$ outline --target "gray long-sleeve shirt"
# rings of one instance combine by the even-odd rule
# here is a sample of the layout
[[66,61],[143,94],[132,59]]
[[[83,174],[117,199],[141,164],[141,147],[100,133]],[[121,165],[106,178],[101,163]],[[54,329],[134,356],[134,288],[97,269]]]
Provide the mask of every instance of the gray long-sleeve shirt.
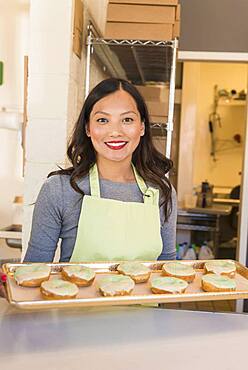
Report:
[[[42,187],[35,204],[33,218],[31,235],[24,262],[51,262],[53,260],[59,239],[61,239],[61,245],[60,262],[68,262],[72,254],[76,239],[77,229],[82,203],[82,196],[71,187],[68,175],[54,175],[46,180]],[[161,235],[163,243],[163,249],[159,259],[175,259],[176,255],[176,251],[175,247],[176,241],[176,225],[177,205],[175,188],[172,192],[172,212],[169,217],[168,221],[164,222],[164,206],[160,206]],[[100,187],[101,197],[123,201],[134,202],[143,202],[143,197],[137,183],[119,183],[104,179],[100,179]],[[89,178],[90,177],[86,176],[77,183],[86,195],[90,195]]]

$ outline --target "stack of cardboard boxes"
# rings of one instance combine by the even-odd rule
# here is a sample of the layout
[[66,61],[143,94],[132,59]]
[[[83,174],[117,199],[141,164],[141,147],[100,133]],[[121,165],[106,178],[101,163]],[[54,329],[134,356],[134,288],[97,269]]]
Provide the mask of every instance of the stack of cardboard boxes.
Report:
[[168,85],[153,85],[139,86],[137,85],[136,87],[139,91],[143,97],[146,103],[149,113],[151,123],[164,123],[167,121],[168,109],[169,93],[169,89]]
[[110,0],[108,7],[106,28],[104,38],[121,39],[160,40],[170,40],[176,37],[179,37],[180,15],[180,6],[177,0]]
[[[145,101],[148,108],[151,123],[166,123],[168,115],[169,95],[169,84],[156,84],[152,85],[139,86],[137,84],[136,87],[139,91],[143,97]],[[175,102],[176,104],[180,103],[181,99],[181,90],[175,90]]]

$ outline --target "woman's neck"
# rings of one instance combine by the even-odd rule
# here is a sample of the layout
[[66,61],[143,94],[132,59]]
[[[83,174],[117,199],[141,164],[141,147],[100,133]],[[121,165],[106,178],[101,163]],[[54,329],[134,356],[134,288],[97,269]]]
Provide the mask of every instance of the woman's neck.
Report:
[[108,180],[115,182],[123,182],[123,183],[135,181],[135,178],[130,161],[120,162],[116,161],[110,161],[103,159],[99,160],[97,160],[97,165],[100,178]]

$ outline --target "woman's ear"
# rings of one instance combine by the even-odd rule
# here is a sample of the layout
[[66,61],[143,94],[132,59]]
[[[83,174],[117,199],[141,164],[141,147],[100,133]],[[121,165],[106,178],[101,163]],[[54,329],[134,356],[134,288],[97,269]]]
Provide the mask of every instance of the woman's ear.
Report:
[[89,138],[90,136],[90,131],[88,125],[88,123],[85,127],[86,134]]
[[143,121],[140,123],[142,124],[141,131],[141,136],[144,136],[145,132],[145,125]]

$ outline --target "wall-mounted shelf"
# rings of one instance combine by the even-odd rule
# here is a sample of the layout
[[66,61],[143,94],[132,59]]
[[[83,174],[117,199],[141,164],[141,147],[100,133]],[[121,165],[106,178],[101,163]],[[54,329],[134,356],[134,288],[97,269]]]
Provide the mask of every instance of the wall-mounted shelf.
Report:
[[227,100],[219,100],[219,101],[218,105],[221,106],[238,107],[243,106],[244,108],[247,104],[246,100],[229,99],[225,99]]

